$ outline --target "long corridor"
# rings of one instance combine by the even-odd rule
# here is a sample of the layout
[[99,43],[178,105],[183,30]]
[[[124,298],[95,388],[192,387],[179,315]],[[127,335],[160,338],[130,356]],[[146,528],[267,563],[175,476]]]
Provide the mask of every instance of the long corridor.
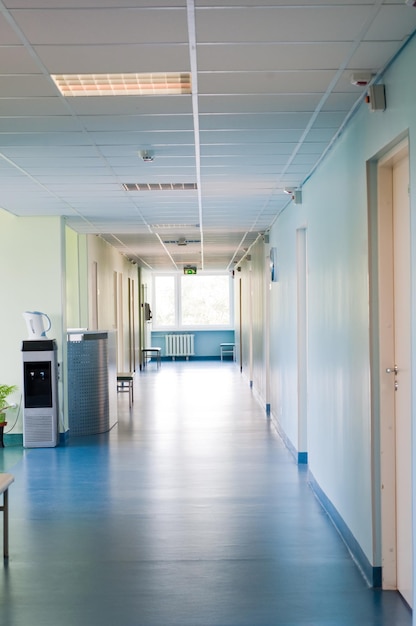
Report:
[[72,438],[67,446],[50,449],[4,449],[1,453],[3,471],[14,473],[15,481],[10,490],[10,559],[2,574],[0,625],[8,626],[411,626],[411,613],[398,593],[369,589],[337,533],[307,484],[307,470],[296,465],[235,365],[227,362],[164,363],[158,371],[153,363],[135,376],[135,401],[130,412],[127,394],[118,394],[119,421],[109,434],[85,438]]

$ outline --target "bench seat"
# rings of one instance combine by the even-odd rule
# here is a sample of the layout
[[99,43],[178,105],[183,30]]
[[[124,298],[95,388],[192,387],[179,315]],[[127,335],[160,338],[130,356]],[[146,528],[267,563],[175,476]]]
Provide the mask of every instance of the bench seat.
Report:
[[3,504],[0,509],[3,513],[3,553],[4,559],[8,559],[9,554],[8,545],[8,503],[8,489],[10,485],[14,482],[14,476],[10,474],[6,473],[0,473],[0,493],[3,494]]

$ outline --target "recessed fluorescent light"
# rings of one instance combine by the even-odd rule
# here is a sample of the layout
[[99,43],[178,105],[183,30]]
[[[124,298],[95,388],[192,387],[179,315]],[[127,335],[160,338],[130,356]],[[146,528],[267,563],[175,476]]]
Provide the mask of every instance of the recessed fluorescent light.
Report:
[[109,96],[132,95],[174,95],[191,93],[191,80],[190,73],[184,72],[177,73],[117,74],[74,74],[52,75],[52,78],[63,96]]

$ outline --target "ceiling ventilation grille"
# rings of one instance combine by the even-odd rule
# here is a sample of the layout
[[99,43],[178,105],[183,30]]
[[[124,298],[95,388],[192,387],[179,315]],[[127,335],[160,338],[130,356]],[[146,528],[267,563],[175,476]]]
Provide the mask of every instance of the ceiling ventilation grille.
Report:
[[189,191],[197,189],[197,183],[124,183],[123,188],[127,191]]
[[159,231],[174,230],[179,231],[177,230],[182,231],[186,229],[190,229],[199,228],[199,224],[185,224],[181,223],[183,224],[151,224],[150,226],[152,230]]
[[172,244],[180,246],[185,246],[189,244],[197,244],[201,243],[201,239],[190,239],[180,238],[178,239],[171,239],[163,240],[164,245],[165,244]]

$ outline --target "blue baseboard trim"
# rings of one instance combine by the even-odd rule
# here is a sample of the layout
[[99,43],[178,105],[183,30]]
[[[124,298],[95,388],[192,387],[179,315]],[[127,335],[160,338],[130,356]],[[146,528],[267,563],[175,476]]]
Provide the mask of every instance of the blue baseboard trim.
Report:
[[273,422],[277,431],[283,442],[289,451],[292,455],[298,465],[308,465],[308,452],[299,452],[295,447],[282,428],[277,420],[273,418]]
[[[187,359],[183,356],[176,356],[174,360],[171,356],[161,356],[161,361],[166,362],[174,362],[179,361],[177,362],[196,361],[221,361],[220,356],[213,355],[211,356],[202,356],[192,355]],[[153,356],[150,360],[153,364],[157,361]],[[232,361],[232,359],[227,359],[228,361]]]
[[373,567],[368,560],[362,549],[347,525],[335,507],[318,484],[311,472],[308,472],[308,481],[311,488],[315,494],[322,507],[330,518],[346,545],[352,557],[370,586],[376,588],[381,588],[382,584],[382,567]]
[[306,452],[298,452],[298,461],[297,459],[298,464],[302,464],[307,465],[308,463],[308,453]]
[[[4,434],[4,447],[23,447],[23,433],[18,433],[14,434]],[[58,445],[63,446],[68,444],[69,438],[69,430],[59,434],[59,438]]]
[[61,432],[59,435],[59,445],[62,446],[68,445],[69,441],[69,429],[64,432]]
[[22,433],[18,433],[16,434],[4,434],[4,446],[7,447],[23,447],[23,435]]

